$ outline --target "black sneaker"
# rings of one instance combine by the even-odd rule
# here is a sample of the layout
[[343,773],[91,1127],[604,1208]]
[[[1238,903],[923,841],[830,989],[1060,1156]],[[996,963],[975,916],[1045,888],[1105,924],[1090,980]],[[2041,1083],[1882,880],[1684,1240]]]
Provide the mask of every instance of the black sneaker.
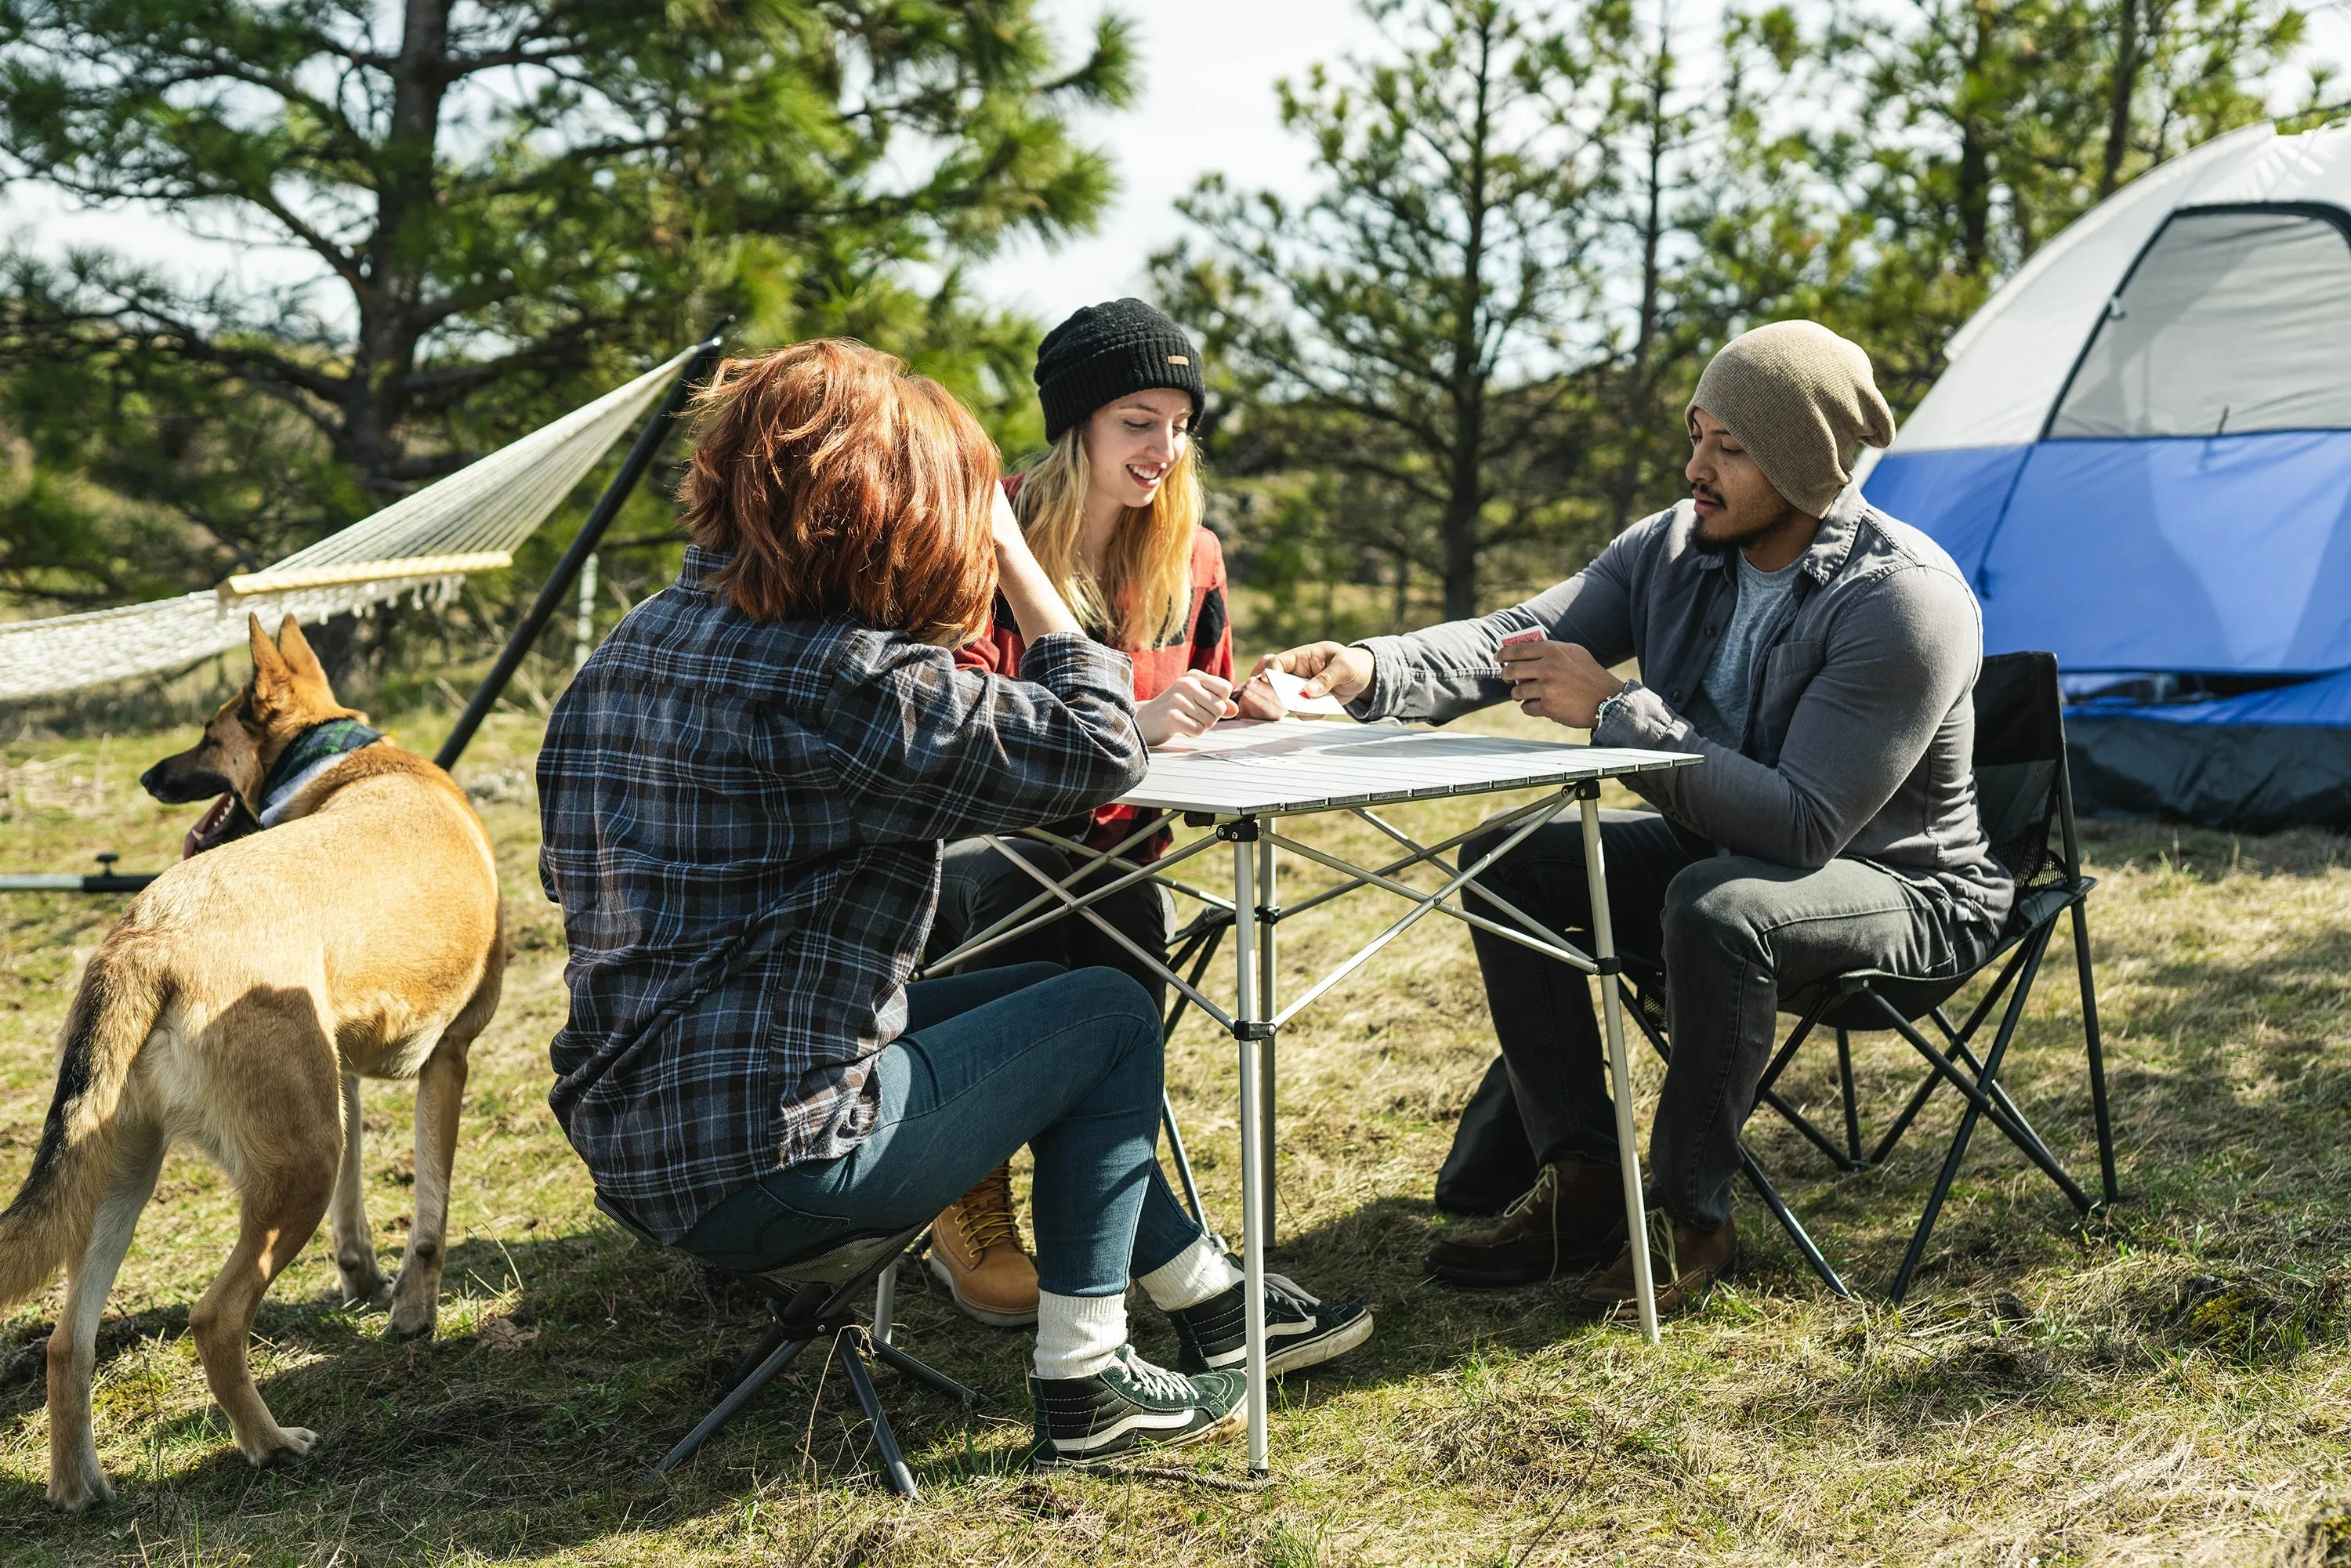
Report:
[[[1265,1275],[1265,1304],[1268,1376],[1276,1377],[1330,1360],[1364,1343],[1372,1333],[1374,1320],[1369,1310],[1359,1302],[1323,1303],[1281,1275]],[[1167,1313],[1180,1341],[1178,1369],[1192,1376],[1228,1368],[1245,1371],[1246,1356],[1245,1282],[1238,1282],[1204,1303]]]
[[1037,1439],[1032,1460],[1039,1465],[1086,1466],[1145,1447],[1171,1448],[1233,1436],[1245,1429],[1247,1417],[1242,1404],[1248,1381],[1241,1372],[1212,1371],[1185,1375],[1146,1363],[1126,1344],[1111,1365],[1096,1375],[1072,1379],[1029,1378]]

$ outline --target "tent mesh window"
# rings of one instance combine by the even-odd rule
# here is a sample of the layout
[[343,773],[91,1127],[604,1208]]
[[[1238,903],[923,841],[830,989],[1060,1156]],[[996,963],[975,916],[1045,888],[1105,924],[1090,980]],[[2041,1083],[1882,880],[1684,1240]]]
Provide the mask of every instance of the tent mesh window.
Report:
[[2351,428],[2351,235],[2318,213],[2284,207],[2183,209],[2170,218],[2141,256],[2103,318],[2049,424],[2049,438],[2204,437],[2272,431]]

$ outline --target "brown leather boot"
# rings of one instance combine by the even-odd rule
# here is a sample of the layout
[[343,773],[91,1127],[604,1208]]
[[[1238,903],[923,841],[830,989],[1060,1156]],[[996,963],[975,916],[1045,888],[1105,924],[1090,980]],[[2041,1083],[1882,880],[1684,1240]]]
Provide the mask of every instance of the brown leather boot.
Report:
[[1424,1264],[1432,1274],[1454,1283],[1476,1286],[1512,1285],[1583,1272],[1607,1260],[1622,1244],[1625,1231],[1622,1178],[1618,1166],[1565,1158],[1541,1167],[1535,1184],[1491,1224],[1439,1239],[1431,1248]]
[[[1739,1248],[1735,1224],[1728,1220],[1717,1229],[1705,1229],[1652,1209],[1647,1215],[1653,1285],[1660,1316],[1696,1308],[1717,1281],[1736,1264]],[[1637,1322],[1638,1307],[1631,1247],[1627,1240],[1610,1267],[1593,1278],[1582,1293],[1582,1301],[1592,1315],[1617,1322]]]
[[1009,1163],[1000,1166],[935,1220],[926,1263],[932,1274],[948,1288],[958,1308],[968,1316],[993,1326],[1019,1327],[1037,1322],[1040,1286],[1034,1262],[1022,1248],[1012,1210]]

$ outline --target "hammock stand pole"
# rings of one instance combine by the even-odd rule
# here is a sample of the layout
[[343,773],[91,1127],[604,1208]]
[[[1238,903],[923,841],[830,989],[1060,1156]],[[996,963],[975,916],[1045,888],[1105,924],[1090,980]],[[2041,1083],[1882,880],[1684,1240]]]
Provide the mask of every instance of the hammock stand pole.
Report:
[[634,445],[544,585],[530,610],[500,654],[434,759],[444,771],[453,768],[525,657],[568,594],[583,566],[655,457],[686,401],[722,351],[722,336],[732,318],[722,320],[679,375],[664,402],[641,430]]

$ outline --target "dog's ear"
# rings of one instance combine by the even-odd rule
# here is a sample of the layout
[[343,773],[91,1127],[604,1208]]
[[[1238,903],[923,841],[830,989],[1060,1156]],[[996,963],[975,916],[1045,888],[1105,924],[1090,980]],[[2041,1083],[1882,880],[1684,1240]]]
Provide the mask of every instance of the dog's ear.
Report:
[[283,705],[292,695],[294,677],[286,662],[266,634],[257,615],[249,612],[249,643],[254,672],[254,691],[256,707],[266,711]]
[[315,687],[315,700],[332,702],[331,685],[321,664],[300,631],[296,618],[289,613],[284,618],[277,643],[278,651],[296,683]]

